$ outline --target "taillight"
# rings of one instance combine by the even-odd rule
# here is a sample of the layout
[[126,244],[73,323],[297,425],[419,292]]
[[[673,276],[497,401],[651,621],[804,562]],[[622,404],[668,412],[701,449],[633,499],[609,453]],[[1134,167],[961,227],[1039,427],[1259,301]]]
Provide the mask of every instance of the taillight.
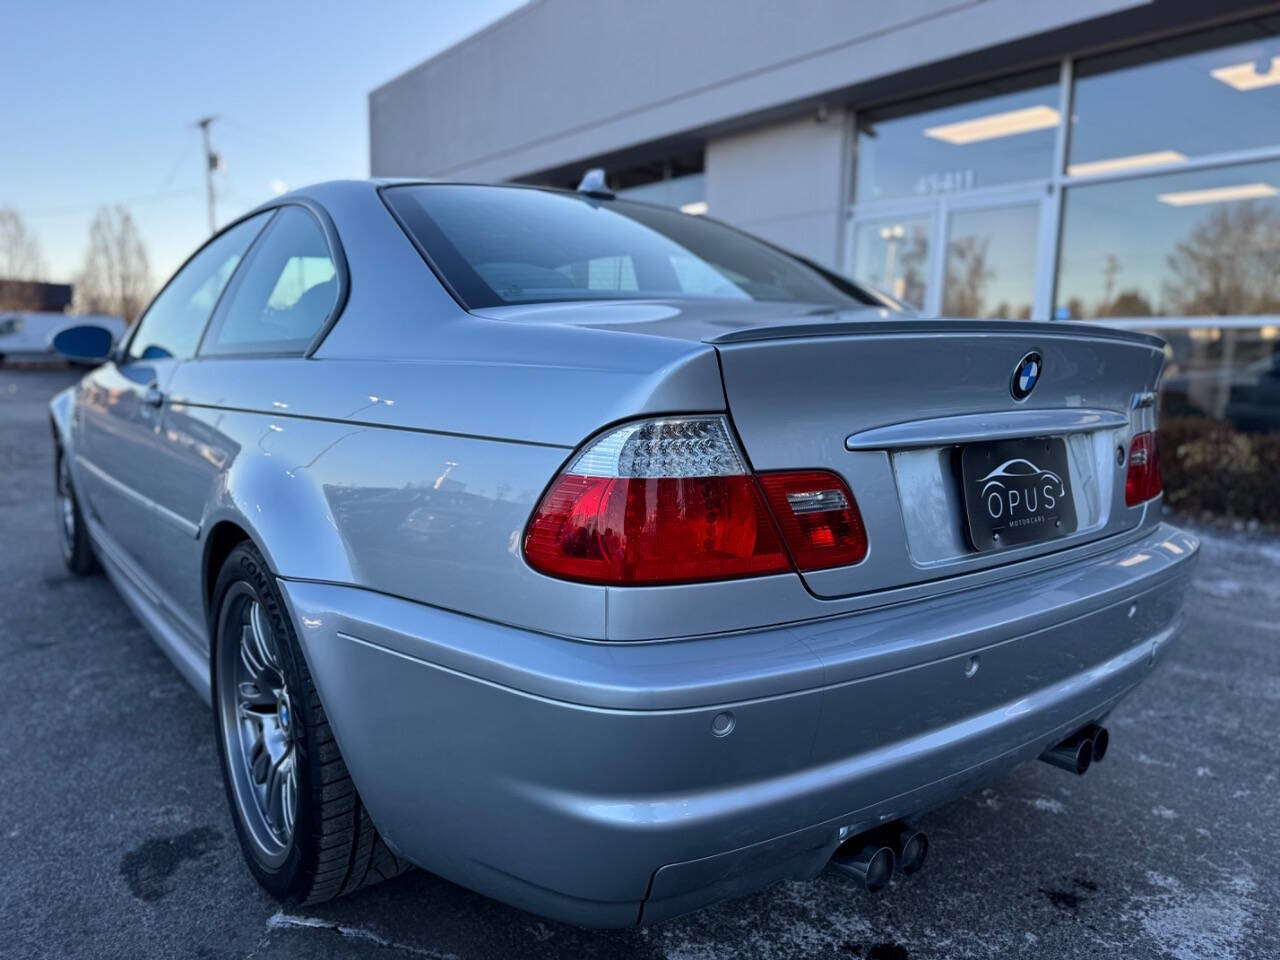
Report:
[[1160,470],[1156,434],[1145,431],[1134,436],[1131,444],[1128,461],[1125,490],[1126,505],[1131,507],[1140,504],[1157,496],[1162,492],[1162,479]]
[[[855,562],[867,553],[853,496],[835,474],[809,472],[752,476],[722,416],[709,416],[643,421],[619,427],[592,442],[559,475],[541,501],[525,534],[524,553],[531,566],[548,575],[586,582],[617,585],[676,583],[735,578],[792,571],[794,562],[804,570]],[[861,549],[849,551],[849,531],[857,528]],[[776,524],[760,487],[761,483],[774,505]]]
[[866,557],[868,546],[865,530],[856,502],[844,481],[836,474],[824,471],[797,471],[793,472],[760,474],[759,479],[797,567],[803,572],[857,563]]

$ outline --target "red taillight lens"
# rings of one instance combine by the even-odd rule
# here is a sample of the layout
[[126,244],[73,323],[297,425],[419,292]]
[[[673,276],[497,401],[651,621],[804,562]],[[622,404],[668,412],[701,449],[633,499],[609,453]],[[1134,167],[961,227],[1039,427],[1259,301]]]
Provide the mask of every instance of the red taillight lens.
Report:
[[1134,436],[1129,453],[1125,490],[1126,505],[1131,507],[1140,504],[1157,496],[1162,492],[1162,478],[1160,470],[1156,434],[1145,431]]
[[643,421],[623,425],[596,438],[577,455],[544,496],[525,534],[524,555],[531,566],[543,573],[577,581],[616,585],[683,583],[825,568],[859,562],[868,553],[861,517],[845,482],[828,471],[802,471],[752,476],[723,416],[697,416]]
[[827,471],[797,471],[793,472],[760,474],[759,480],[796,565],[802,572],[858,563],[865,558],[868,548],[866,532],[856,503],[848,487],[840,477]]
[[753,480],[747,475],[667,478],[595,477],[566,473],[559,477],[540,505],[526,534],[525,554],[532,567],[550,575],[594,583],[624,585],[670,583],[729,578],[788,571],[792,568]]

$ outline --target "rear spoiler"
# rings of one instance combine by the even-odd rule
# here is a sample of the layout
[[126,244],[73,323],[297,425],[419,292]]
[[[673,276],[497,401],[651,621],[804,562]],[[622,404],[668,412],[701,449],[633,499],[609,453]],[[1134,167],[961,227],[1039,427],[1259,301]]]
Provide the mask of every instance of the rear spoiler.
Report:
[[833,318],[829,315],[820,319],[800,319],[732,331],[705,338],[703,342],[711,344],[728,344],[766,340],[855,335],[930,335],[960,333],[1024,333],[1030,337],[1081,338],[1137,343],[1162,351],[1166,342],[1160,337],[1138,332],[1088,324],[1056,322],[966,319],[888,319],[870,320]]

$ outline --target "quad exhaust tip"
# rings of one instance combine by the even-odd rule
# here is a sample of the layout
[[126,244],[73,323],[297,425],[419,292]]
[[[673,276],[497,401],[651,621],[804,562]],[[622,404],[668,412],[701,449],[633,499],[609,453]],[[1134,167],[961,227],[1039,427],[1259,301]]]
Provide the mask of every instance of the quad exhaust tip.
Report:
[[1109,745],[1109,734],[1106,728],[1098,725],[1090,725],[1090,739],[1092,743],[1092,763],[1099,763],[1103,761]]
[[929,845],[927,834],[903,823],[897,833],[896,854],[898,862],[904,874],[910,875],[916,873],[922,868],[927,857]]
[[871,842],[863,846],[846,851],[844,847],[839,848],[831,860],[831,865],[840,872],[852,878],[863,886],[869,893],[876,893],[885,887],[892,877],[895,867],[896,857],[894,852],[890,847]]
[[1078,775],[1084,775],[1093,763],[1100,762],[1104,759],[1109,745],[1109,734],[1105,727],[1094,724],[1089,724],[1041,754],[1040,759],[1054,766],[1073,772]]
[[928,834],[905,823],[898,821],[853,837],[843,843],[832,857],[831,864],[835,869],[858,882],[869,892],[874,893],[884,888],[889,882],[895,870],[900,868],[905,875],[914,874],[922,868],[927,857],[929,847]]

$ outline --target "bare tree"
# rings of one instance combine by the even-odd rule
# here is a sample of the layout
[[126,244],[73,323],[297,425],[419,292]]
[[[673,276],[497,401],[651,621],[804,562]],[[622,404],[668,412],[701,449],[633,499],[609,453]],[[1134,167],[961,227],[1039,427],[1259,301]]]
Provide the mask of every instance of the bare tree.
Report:
[[76,280],[76,307],[79,312],[100,312],[118,314],[130,325],[146,305],[152,286],[148,257],[135,223],[127,209],[118,205],[100,209],[90,227],[90,244],[83,269]]
[[1166,259],[1171,276],[1164,284],[1165,312],[1187,315],[1219,315],[1273,313],[1280,312],[1280,208],[1270,204],[1249,201],[1215,209],[1200,221]]
[[44,265],[38,241],[34,234],[30,231],[17,211],[11,208],[0,208],[0,278],[37,281],[43,279]]
[[0,280],[11,281],[4,285],[4,309],[40,310],[43,301],[36,283],[44,276],[44,265],[38,241],[16,210],[9,208],[0,208]]
[[943,310],[946,314],[957,317],[985,317],[986,292],[988,283],[995,277],[996,270],[988,265],[987,257],[990,237],[966,235],[950,241],[945,281]]

